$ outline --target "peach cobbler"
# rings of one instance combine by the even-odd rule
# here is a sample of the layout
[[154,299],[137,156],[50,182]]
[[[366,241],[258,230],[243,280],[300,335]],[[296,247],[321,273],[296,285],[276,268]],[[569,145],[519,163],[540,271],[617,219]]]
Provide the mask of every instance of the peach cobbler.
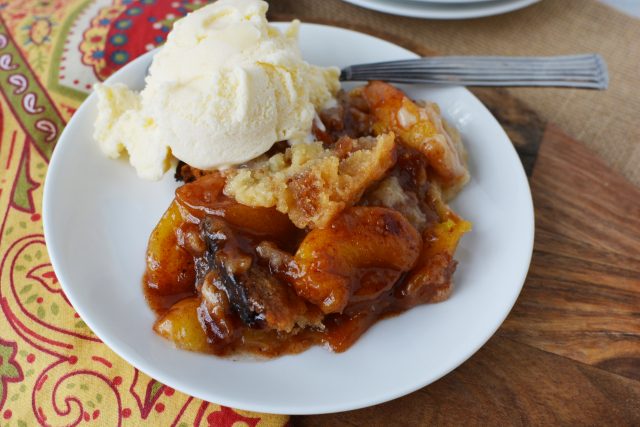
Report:
[[315,344],[325,345],[337,352],[345,351],[376,321],[420,304],[440,302],[450,296],[456,261],[452,258],[461,236],[470,229],[470,224],[456,215],[446,203],[469,180],[464,150],[458,133],[442,119],[437,104],[413,101],[393,85],[376,81],[348,92],[339,92],[336,104],[319,112],[313,123],[312,141],[280,141],[259,158],[225,169],[205,171],[181,162],[175,176],[185,183],[176,190],[175,198],[149,238],[144,286],[147,299],[158,316],[154,330],[181,348],[220,355],[248,353],[270,356],[299,352]]

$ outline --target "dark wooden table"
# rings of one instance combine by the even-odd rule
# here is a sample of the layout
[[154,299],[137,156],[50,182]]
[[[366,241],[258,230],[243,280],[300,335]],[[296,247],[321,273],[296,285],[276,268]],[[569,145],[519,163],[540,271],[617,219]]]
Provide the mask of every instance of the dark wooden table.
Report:
[[[347,425],[370,426],[406,425],[640,425],[640,190],[610,169],[582,144],[564,133],[560,125],[543,121],[537,114],[505,90],[484,89],[473,91],[493,112],[514,142],[529,176],[536,216],[536,236],[532,262],[524,288],[512,312],[497,333],[482,349],[456,370],[440,380],[408,396],[369,408],[337,414],[294,417],[291,423],[302,426],[334,426]],[[424,55],[432,52],[399,40],[391,40]],[[287,15],[276,15],[271,19],[289,19]]]

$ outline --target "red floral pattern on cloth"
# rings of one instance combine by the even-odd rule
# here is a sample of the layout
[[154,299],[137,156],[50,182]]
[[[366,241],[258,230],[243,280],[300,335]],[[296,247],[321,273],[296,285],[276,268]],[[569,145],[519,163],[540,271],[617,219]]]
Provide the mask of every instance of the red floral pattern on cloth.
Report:
[[64,294],[48,259],[41,223],[42,193],[48,163],[62,129],[95,83],[103,80],[131,60],[163,43],[173,21],[207,2],[194,0],[0,0],[0,311],[0,426],[63,425],[95,425],[238,426],[281,426],[287,423],[289,417],[246,412],[199,400],[176,391],[141,373],[116,355],[97,338],[75,312]]

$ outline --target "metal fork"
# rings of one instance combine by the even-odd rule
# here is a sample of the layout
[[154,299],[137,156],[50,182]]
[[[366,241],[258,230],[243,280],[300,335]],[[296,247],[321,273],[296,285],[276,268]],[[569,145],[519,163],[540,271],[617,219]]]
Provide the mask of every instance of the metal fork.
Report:
[[420,83],[441,85],[490,86],[531,86],[564,87],[596,89],[606,89],[609,81],[607,67],[603,58],[597,54],[542,57],[469,56],[427,57],[415,59],[353,65],[342,69],[340,79],[344,81],[356,81],[383,80],[396,83]]

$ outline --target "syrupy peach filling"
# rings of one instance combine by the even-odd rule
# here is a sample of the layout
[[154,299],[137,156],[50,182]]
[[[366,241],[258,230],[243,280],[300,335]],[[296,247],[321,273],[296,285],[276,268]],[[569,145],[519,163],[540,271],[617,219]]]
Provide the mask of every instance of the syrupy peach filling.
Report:
[[221,355],[249,353],[270,357],[300,352],[312,345],[325,344],[338,353],[346,350],[377,320],[421,304],[439,302],[449,297],[456,261],[452,258],[459,240],[471,227],[444,203],[468,181],[464,150],[457,133],[442,120],[437,105],[415,103],[392,85],[376,82],[340,95],[337,106],[321,112],[313,130],[316,143],[276,144],[269,153],[247,164],[222,172],[205,172],[180,164],[176,176],[185,181],[149,239],[144,287],[148,302],[158,315],[154,330],[181,348]]

